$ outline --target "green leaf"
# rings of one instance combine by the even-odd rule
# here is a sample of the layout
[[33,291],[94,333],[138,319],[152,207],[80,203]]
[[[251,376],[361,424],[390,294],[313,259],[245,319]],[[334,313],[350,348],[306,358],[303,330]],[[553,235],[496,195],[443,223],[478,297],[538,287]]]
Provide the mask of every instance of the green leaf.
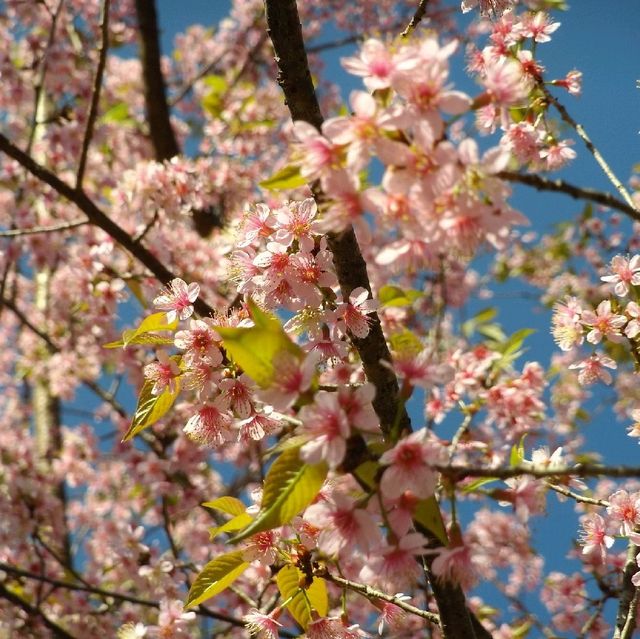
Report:
[[510,457],[510,466],[515,467],[521,465],[525,458],[525,453],[524,442],[527,434],[523,435],[518,444],[513,446],[511,450]]
[[274,359],[277,355],[288,352],[302,359],[303,355],[302,350],[289,337],[275,317],[262,311],[253,301],[249,300],[248,304],[255,326],[251,327],[236,327],[214,326],[215,329],[221,337],[226,351],[241,368],[260,386],[264,388],[271,385],[276,375]]
[[497,478],[490,478],[484,477],[475,480],[469,483],[464,485],[462,489],[464,493],[472,493],[477,491],[481,487],[485,485],[500,480]]
[[[293,597],[286,607],[302,628],[306,630],[311,619],[310,610],[305,599],[305,595],[300,591],[300,584],[304,583],[305,575],[295,566],[288,564],[279,571],[276,579],[279,591],[284,600]],[[314,577],[311,585],[306,590],[306,595],[312,608],[316,610],[321,617],[327,616],[328,610],[328,598],[326,584],[324,580]]]
[[136,329],[128,329],[123,332],[122,340],[114,342],[104,345],[105,348],[115,348],[120,346],[125,347],[131,344],[173,344],[173,339],[158,336],[153,333],[156,331],[172,331],[176,329],[178,325],[177,319],[169,324],[166,319],[167,315],[164,311],[147,316]]
[[435,496],[430,497],[422,500],[418,503],[413,516],[414,520],[426,528],[432,533],[446,546],[448,543],[448,539],[445,526],[437,500]]
[[420,292],[413,289],[407,289],[406,291],[399,287],[391,285],[385,285],[379,290],[378,297],[382,306],[387,307],[403,307],[410,306],[418,299],[424,295]]
[[403,331],[391,335],[389,339],[389,343],[392,350],[400,354],[415,355],[422,351],[424,347],[422,343],[415,333],[408,329],[404,329]]
[[209,562],[198,575],[188,593],[185,608],[196,606],[223,591],[244,572],[249,565],[243,558],[243,551],[239,550],[224,554]]
[[490,324],[484,324],[476,328],[477,332],[487,338],[493,342],[502,342],[507,339],[507,337],[501,327],[498,324],[492,323]]
[[202,100],[202,108],[206,111],[214,118],[219,118],[224,108],[224,96],[228,89],[228,84],[225,78],[219,75],[204,76],[203,81],[210,89]]
[[173,392],[168,386],[160,395],[153,395],[151,391],[155,383],[150,380],[145,381],[140,393],[135,413],[130,427],[122,441],[124,442],[129,440],[146,428],[150,426],[164,416],[172,406],[180,391],[180,382],[179,378],[175,378]]
[[267,190],[286,190],[298,188],[307,184],[307,179],[301,175],[299,166],[295,165],[288,165],[270,177],[260,182],[259,186]]
[[473,317],[462,324],[461,330],[463,335],[467,338],[471,336],[478,326],[485,324],[495,318],[497,314],[496,308],[490,307],[480,311]]
[[244,528],[250,524],[254,518],[246,512],[234,517],[221,526],[209,528],[210,539],[214,539],[219,534],[230,532],[235,532]]
[[128,104],[125,102],[120,102],[109,108],[102,116],[100,120],[104,123],[109,124],[114,123],[122,125],[123,124],[131,124],[136,121],[131,117]]
[[237,516],[245,513],[246,507],[242,501],[234,497],[228,496],[224,496],[211,501],[203,502],[201,505],[205,507],[214,509],[229,515]]
[[328,473],[328,466],[324,463],[310,465],[306,464],[299,456],[300,448],[294,448],[284,452],[274,461],[267,474],[264,484],[261,509],[251,524],[238,535],[231,539],[230,543],[235,543],[257,533],[278,527],[290,522],[293,518],[308,506],[318,494]]

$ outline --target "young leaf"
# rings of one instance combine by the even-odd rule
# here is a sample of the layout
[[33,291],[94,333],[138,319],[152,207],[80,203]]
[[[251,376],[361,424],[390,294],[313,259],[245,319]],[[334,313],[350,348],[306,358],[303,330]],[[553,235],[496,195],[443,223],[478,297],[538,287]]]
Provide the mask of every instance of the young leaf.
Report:
[[221,526],[209,528],[210,539],[214,539],[217,535],[228,532],[235,532],[244,528],[250,524],[254,517],[246,512],[234,517]]
[[299,448],[294,448],[285,451],[271,466],[265,478],[261,509],[249,527],[229,541],[234,543],[260,532],[278,527],[287,523],[295,516],[310,504],[317,495],[328,473],[328,468],[325,463],[313,465],[308,465],[300,459]]
[[246,507],[242,501],[234,497],[228,496],[224,496],[211,501],[203,502],[201,505],[205,507],[215,509],[230,515],[237,516],[245,513]]
[[414,513],[414,520],[426,528],[435,535],[444,545],[448,545],[448,538],[438,502],[435,496],[430,497],[422,500],[418,503]]
[[[299,585],[304,582],[305,576],[299,569],[289,563],[279,571],[276,579],[279,591],[283,599],[294,598],[286,605],[289,612],[305,631],[311,618],[309,609]],[[328,609],[328,596],[325,581],[319,578],[314,578],[310,587],[306,589],[306,595],[312,608],[316,610],[320,616],[326,616]]]
[[157,421],[166,414],[173,404],[180,391],[180,381],[177,377],[174,381],[174,388],[173,392],[168,386],[160,395],[153,395],[151,391],[154,385],[153,380],[147,380],[142,387],[131,426],[125,435],[122,441],[128,441],[143,430]]
[[301,358],[303,352],[288,336],[277,319],[273,316],[263,311],[250,300],[248,304],[254,321],[255,327],[234,327],[214,326],[216,330],[222,338],[224,346],[227,352],[242,369],[261,387],[267,387],[271,385],[276,373],[273,361],[275,356],[284,352],[289,352]]
[[108,348],[125,347],[131,344],[173,344],[173,339],[160,337],[152,333],[156,331],[174,331],[178,324],[177,319],[170,323],[166,321],[167,314],[164,311],[150,315],[143,320],[138,328],[125,330],[121,341],[111,342],[103,347]]
[[383,307],[404,307],[409,306],[424,294],[421,293],[413,289],[407,289],[406,291],[399,287],[391,285],[384,285],[379,291],[378,297],[380,302]]
[[249,565],[243,558],[243,551],[234,551],[220,556],[208,563],[198,575],[190,589],[185,604],[185,608],[196,606],[221,592],[240,576]]
[[300,167],[295,165],[288,165],[270,177],[260,182],[259,186],[267,190],[287,190],[297,188],[306,184],[308,180],[300,174]]

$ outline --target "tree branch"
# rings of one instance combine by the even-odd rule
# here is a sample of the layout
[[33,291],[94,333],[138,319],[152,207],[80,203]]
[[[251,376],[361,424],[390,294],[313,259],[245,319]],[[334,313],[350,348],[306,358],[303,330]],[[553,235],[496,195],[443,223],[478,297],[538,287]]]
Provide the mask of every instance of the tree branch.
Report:
[[636,559],[639,549],[635,544],[629,543],[625,565],[623,571],[622,586],[619,601],[616,622],[616,629],[614,635],[614,639],[631,639],[636,627],[635,623],[639,589],[632,583],[632,578],[638,570]]
[[318,576],[343,587],[358,593],[369,599],[378,599],[391,603],[408,612],[439,626],[439,615],[421,609],[407,603],[395,595],[389,595],[373,588],[365,584],[354,582],[336,575],[330,574],[326,567],[316,572]]
[[[173,273],[154,255],[140,243],[136,243],[130,235],[112,220],[81,190],[74,189],[17,147],[5,136],[0,133],[0,150],[16,161],[34,176],[52,188],[60,195],[76,205],[87,217],[89,221],[104,231],[145,266],[162,283],[166,285],[177,276]],[[211,315],[214,309],[202,299],[198,298],[194,304],[196,311],[203,316]]]
[[109,42],[109,36],[108,32],[109,24],[109,10],[110,0],[102,0],[100,19],[101,41],[99,47],[99,57],[92,92],[90,107],[77,171],[76,182],[76,189],[80,189],[82,185],[90,143],[93,136],[93,132],[97,115],[100,95]]
[[561,192],[566,194],[575,199],[581,199],[591,201],[613,209],[618,210],[635,220],[640,222],[640,213],[637,209],[618,199],[611,194],[588,188],[576,186],[560,179],[553,180],[542,176],[531,174],[522,174],[517,172],[507,171],[500,171],[496,176],[507,181],[519,183],[527,185],[541,191]]
[[[293,121],[304,120],[320,130],[323,120],[309,68],[295,0],[265,0],[268,33],[272,41],[279,70],[277,80],[283,91]],[[376,389],[376,395],[373,404],[380,421],[383,433],[388,437],[396,420],[399,400],[399,388],[396,375],[381,362],[391,362],[391,357],[377,314],[371,314],[370,330],[368,336],[362,339],[352,336],[352,341],[361,358],[366,376]],[[366,265],[352,227],[344,231],[327,235],[343,298],[347,300],[351,291],[360,286],[371,291]],[[402,408],[400,415],[400,431],[410,431],[410,422],[406,409]],[[317,184],[311,187],[318,202],[323,201],[324,195]]]
[[154,150],[156,161],[162,161],[171,158],[181,153],[170,120],[170,112],[166,96],[166,90],[161,68],[161,56],[155,0],[136,0],[135,4],[139,29],[141,58],[143,74],[145,106],[150,132],[150,137]]
[[627,190],[615,174],[599,151],[595,146],[582,126],[574,120],[563,105],[552,95],[544,84],[540,81],[539,85],[544,93],[547,100],[552,103],[559,113],[563,121],[574,129],[605,174],[609,180],[620,194],[625,202],[633,209],[638,212]]
[[[311,77],[295,0],[265,0],[267,31],[272,41],[279,71],[277,80],[282,89],[293,120],[304,120],[320,130],[323,119]],[[398,433],[411,431],[411,424],[405,406],[401,404],[398,381],[393,371],[381,362],[391,362],[391,357],[377,314],[371,314],[370,332],[365,339],[350,337],[360,356],[366,376],[376,389],[373,405],[380,421],[383,434],[389,438],[393,430]],[[470,639],[491,636],[467,609],[464,593],[458,586],[440,582],[427,570],[439,610],[443,637],[447,639]],[[371,292],[365,261],[360,250],[353,228],[349,227],[345,232],[328,234],[328,240],[343,298],[347,299],[352,290],[360,286]],[[315,199],[320,203],[325,196],[315,183],[312,187]],[[430,531],[421,529],[434,546],[442,544]]]
[[473,467],[458,465],[439,465],[433,466],[436,470],[453,481],[457,481],[469,477],[482,477],[504,479],[526,475],[539,478],[572,477],[597,477],[604,476],[618,478],[640,477],[640,467],[618,466],[611,467],[607,466],[577,464],[571,467],[555,468],[535,468],[520,466],[491,468]]
[[19,596],[6,588],[1,582],[0,584],[0,597],[5,599],[28,614],[30,618],[39,618],[42,622],[53,634],[53,636],[59,639],[75,639],[75,637],[69,633],[63,628],[48,618],[43,611],[24,600]]
[[420,0],[419,4],[416,10],[414,15],[407,26],[401,34],[401,38],[406,38],[410,35],[420,22],[423,18],[426,13],[426,11],[429,0]]
[[12,229],[0,231],[0,237],[9,237],[9,238],[46,233],[61,232],[89,224],[88,220],[77,220],[47,227],[37,227],[25,229]]

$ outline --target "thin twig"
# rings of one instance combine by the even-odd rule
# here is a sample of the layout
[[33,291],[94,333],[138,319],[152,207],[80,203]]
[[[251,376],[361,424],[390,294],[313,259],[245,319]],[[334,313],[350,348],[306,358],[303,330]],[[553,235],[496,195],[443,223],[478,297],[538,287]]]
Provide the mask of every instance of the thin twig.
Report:
[[583,127],[573,119],[564,106],[552,95],[544,84],[540,83],[540,87],[544,93],[547,100],[552,103],[559,113],[563,121],[574,129],[605,174],[609,180],[620,194],[626,203],[633,209],[638,211],[630,195],[627,190],[615,174],[591,140]]
[[561,192],[575,199],[581,199],[594,202],[603,206],[618,210],[629,216],[636,221],[640,221],[640,212],[634,207],[627,204],[608,193],[589,188],[577,186],[560,179],[550,179],[542,176],[531,174],[522,174],[517,172],[507,171],[500,171],[496,176],[507,181],[519,183],[527,185],[541,191]]
[[[152,253],[142,245],[134,242],[132,237],[93,202],[84,191],[74,189],[11,142],[7,137],[0,133],[0,150],[15,160],[37,178],[55,190],[58,194],[76,205],[79,209],[83,211],[89,220],[104,231],[145,266],[163,284],[169,284],[176,276]],[[196,311],[203,316],[213,315],[214,309],[202,299],[198,298],[194,304]]]
[[614,639],[631,639],[635,629],[636,625],[635,621],[636,617],[639,592],[639,588],[635,586],[632,580],[638,569],[637,558],[639,547],[629,541],[626,559],[622,575],[622,583],[619,597],[619,601],[616,622],[616,629],[614,635]]
[[562,486],[547,482],[547,486],[552,490],[560,494],[570,498],[577,502],[604,507],[608,507],[609,503],[607,500],[597,499],[581,495],[570,490],[564,486]]
[[382,600],[395,605],[403,610],[435,624],[440,625],[440,620],[439,615],[423,610],[405,602],[397,596],[384,593],[373,588],[365,584],[355,582],[330,573],[325,567],[315,572],[316,575],[336,584],[360,594],[369,599],[375,599]]
[[[74,584],[24,570],[0,561],[0,569],[8,573],[17,576],[46,583],[56,587],[74,591],[85,592],[116,600],[135,604],[147,607],[160,608],[160,601],[145,599],[122,593],[91,586],[78,584]],[[222,613],[218,613],[208,608],[202,606],[195,609],[196,614],[226,622],[239,627],[244,626],[244,623],[240,620]]]
[[93,132],[98,111],[98,107],[109,42],[109,36],[108,32],[109,24],[109,8],[110,0],[102,0],[99,25],[101,32],[101,41],[98,50],[99,57],[93,86],[90,106],[76,177],[76,189],[81,189],[86,166],[89,147],[93,136]]
[[53,634],[57,639],[75,639],[75,637],[69,633],[63,628],[47,617],[45,613],[37,607],[33,606],[15,593],[9,590],[0,582],[0,596],[24,611],[28,615],[30,619],[34,619],[38,618]]
[[571,467],[557,468],[538,468],[522,466],[490,468],[486,467],[474,467],[458,465],[437,465],[433,468],[455,482],[468,477],[483,477],[503,479],[526,475],[541,478],[566,477],[597,477],[604,476],[618,478],[640,477],[640,467],[617,466],[613,467],[593,465],[577,464]]
[[76,220],[70,222],[44,227],[36,227],[25,229],[12,229],[0,231],[0,237],[18,237],[38,234],[59,232],[68,230],[89,224],[88,220]]
[[419,4],[414,15],[407,26],[401,34],[402,39],[406,39],[410,35],[420,22],[423,18],[426,12],[427,7],[429,0],[420,0]]

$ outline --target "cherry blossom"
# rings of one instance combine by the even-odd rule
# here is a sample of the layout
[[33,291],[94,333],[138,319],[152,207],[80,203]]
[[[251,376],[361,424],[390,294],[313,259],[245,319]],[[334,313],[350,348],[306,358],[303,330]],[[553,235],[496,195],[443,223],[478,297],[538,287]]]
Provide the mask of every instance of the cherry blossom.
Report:
[[197,298],[200,292],[200,286],[196,283],[192,283],[188,285],[181,279],[175,278],[170,284],[166,292],[155,298],[153,302],[155,306],[161,310],[167,311],[167,322],[171,323],[177,318],[184,320],[189,318],[193,312],[193,303]]

